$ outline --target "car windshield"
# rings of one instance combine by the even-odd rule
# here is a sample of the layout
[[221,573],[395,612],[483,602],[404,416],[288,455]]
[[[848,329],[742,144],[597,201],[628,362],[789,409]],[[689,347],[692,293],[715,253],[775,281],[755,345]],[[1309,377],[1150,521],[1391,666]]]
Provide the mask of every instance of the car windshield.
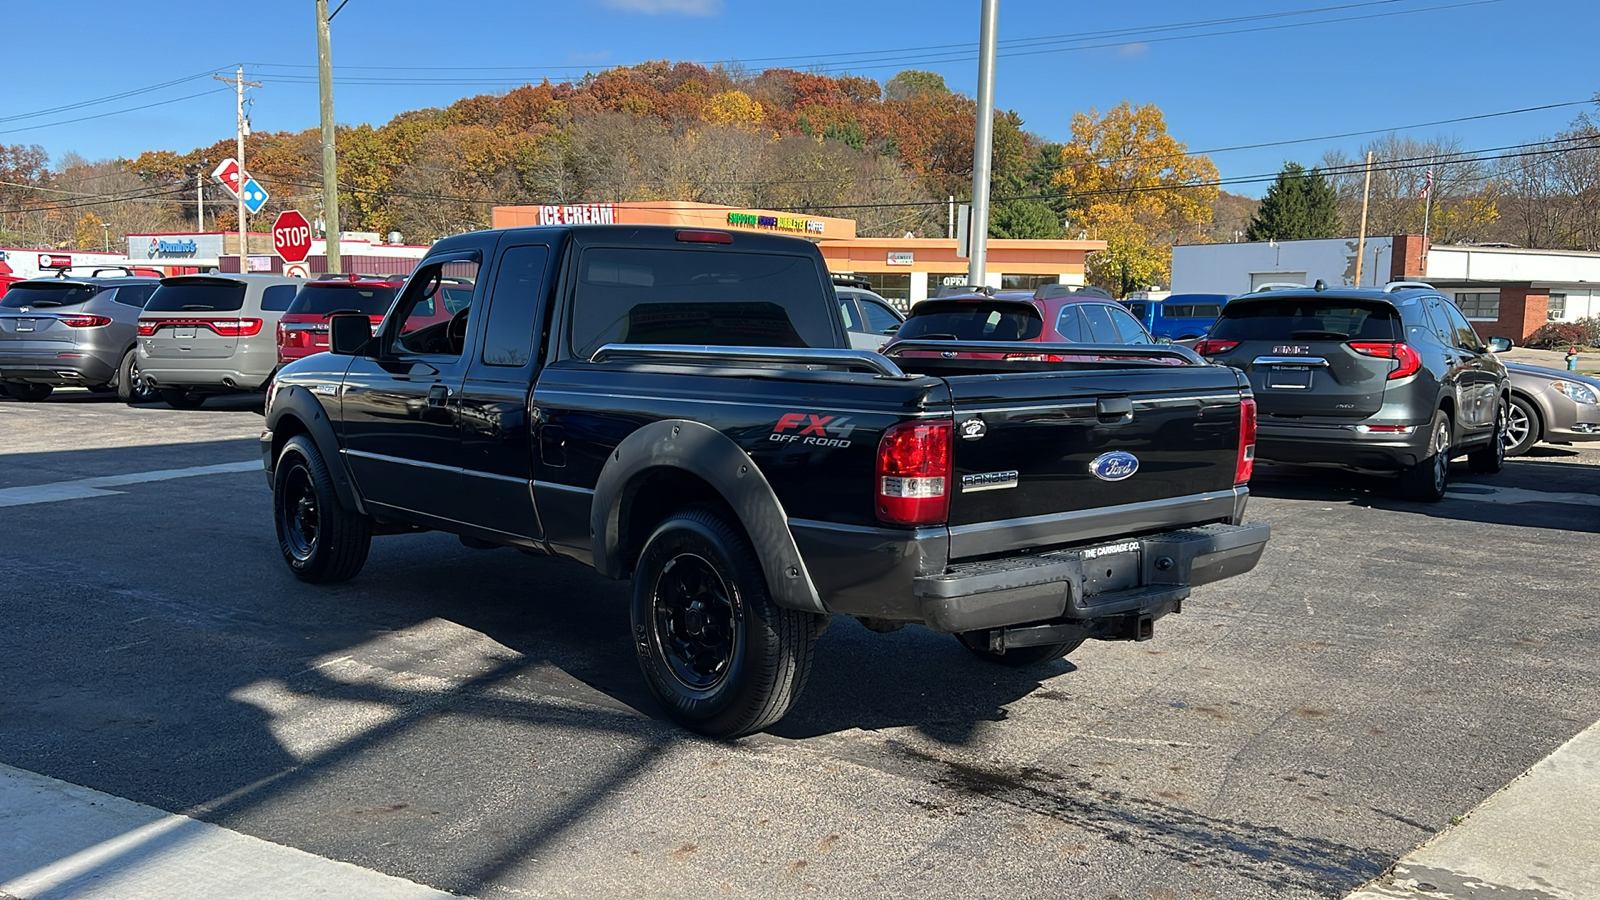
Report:
[[398,290],[397,285],[322,284],[309,283],[301,287],[287,310],[288,314],[328,315],[335,312],[361,313],[370,316],[381,316],[388,310]]
[[238,310],[242,308],[246,289],[244,283],[223,279],[200,279],[164,282],[155,292],[143,308],[148,312],[166,312],[189,311],[205,312]]
[[911,314],[895,335],[897,340],[932,339],[986,341],[1000,341],[1035,340],[1043,331],[1043,319],[1032,303],[988,303],[981,301],[924,301],[913,306]]
[[1285,297],[1230,302],[1224,309],[1222,317],[1211,331],[1210,338],[1230,340],[1361,340],[1390,341],[1400,339],[1400,318],[1393,306],[1385,302],[1333,297],[1324,299],[1318,298]]
[[72,283],[20,283],[12,286],[0,300],[0,308],[20,308],[25,307],[36,309],[70,306],[80,304],[91,298],[101,289],[97,286]]

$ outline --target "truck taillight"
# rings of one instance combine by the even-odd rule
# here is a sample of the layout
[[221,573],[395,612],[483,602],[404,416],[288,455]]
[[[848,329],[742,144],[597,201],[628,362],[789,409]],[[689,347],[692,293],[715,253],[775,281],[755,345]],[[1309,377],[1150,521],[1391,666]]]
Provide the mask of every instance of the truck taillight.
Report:
[[1257,434],[1257,404],[1251,397],[1241,400],[1240,434],[1238,446],[1235,485],[1246,484],[1252,478]]
[[1420,370],[1422,361],[1419,353],[1404,342],[1349,342],[1348,347],[1360,354],[1373,357],[1394,359],[1399,363],[1387,376],[1388,381],[1409,376]]
[[876,472],[876,497],[878,518],[886,524],[915,526],[942,524],[948,517],[950,487],[952,479],[952,419],[908,422],[891,427],[879,442]]

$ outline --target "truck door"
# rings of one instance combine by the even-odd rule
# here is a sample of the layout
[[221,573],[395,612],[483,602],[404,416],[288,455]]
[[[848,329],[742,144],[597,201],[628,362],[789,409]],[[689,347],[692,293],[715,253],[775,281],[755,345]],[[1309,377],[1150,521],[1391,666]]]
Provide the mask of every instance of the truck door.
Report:
[[462,447],[462,500],[472,511],[469,521],[504,533],[539,540],[543,535],[532,496],[533,424],[529,419],[529,394],[540,359],[539,323],[543,322],[549,283],[550,247],[543,244],[521,244],[501,248],[488,295],[481,351],[471,356],[460,398],[460,422]]
[[347,463],[364,497],[373,502],[436,517],[459,520],[462,507],[459,399],[478,317],[472,313],[484,290],[476,283],[483,255],[476,251],[463,251],[429,259],[413,274],[374,338],[370,354],[354,358],[346,377],[341,403]]

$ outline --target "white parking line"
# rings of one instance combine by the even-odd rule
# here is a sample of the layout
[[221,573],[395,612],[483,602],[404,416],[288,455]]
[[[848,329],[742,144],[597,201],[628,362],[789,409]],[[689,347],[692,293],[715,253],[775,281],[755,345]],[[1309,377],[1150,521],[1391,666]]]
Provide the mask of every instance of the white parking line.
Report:
[[79,786],[7,766],[0,766],[0,892],[25,900],[46,897],[70,897],[80,900],[291,900],[332,897],[351,900],[451,900],[457,896],[393,876],[325,858]]
[[1549,492],[1515,488],[1493,487],[1475,484],[1452,487],[1446,493],[1447,498],[1465,501],[1507,504],[1542,503],[1600,506],[1600,495],[1574,492]]
[[260,461],[241,462],[98,477],[37,485],[0,489],[0,507],[18,506],[115,495],[123,492],[107,488],[207,475],[260,471],[262,466]]

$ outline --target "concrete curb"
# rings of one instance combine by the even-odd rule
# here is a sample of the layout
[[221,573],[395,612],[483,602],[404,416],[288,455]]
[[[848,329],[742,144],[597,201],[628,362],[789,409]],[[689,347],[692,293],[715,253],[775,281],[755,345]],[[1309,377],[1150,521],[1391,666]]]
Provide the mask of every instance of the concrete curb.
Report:
[[1590,900],[1600,897],[1600,723],[1592,725],[1479,805],[1457,826],[1447,829],[1399,861],[1389,871],[1345,900]]

